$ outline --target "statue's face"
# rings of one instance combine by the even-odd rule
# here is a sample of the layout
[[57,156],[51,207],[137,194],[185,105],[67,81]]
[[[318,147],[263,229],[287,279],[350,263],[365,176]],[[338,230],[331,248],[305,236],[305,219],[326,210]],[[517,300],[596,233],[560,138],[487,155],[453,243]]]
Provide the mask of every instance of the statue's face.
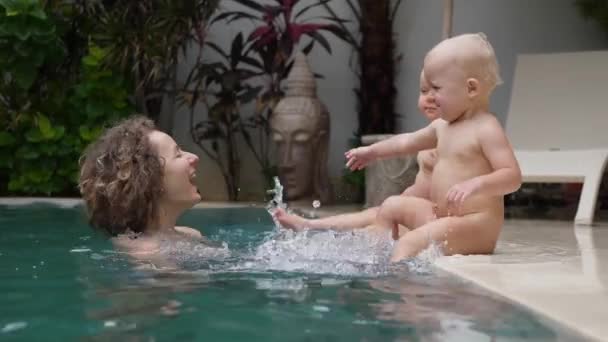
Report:
[[314,171],[316,166],[316,160],[314,156],[317,141],[316,137],[315,120],[303,115],[279,115],[274,117],[272,121],[273,139],[277,147],[279,177],[283,185],[286,189],[286,196],[288,200],[293,199],[297,199],[308,195],[312,192],[313,178],[317,176]]

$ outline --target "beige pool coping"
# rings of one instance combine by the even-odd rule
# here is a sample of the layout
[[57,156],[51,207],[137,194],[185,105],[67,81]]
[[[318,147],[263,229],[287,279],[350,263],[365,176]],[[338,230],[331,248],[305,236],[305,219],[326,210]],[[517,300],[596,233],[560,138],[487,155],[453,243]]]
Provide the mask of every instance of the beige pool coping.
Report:
[[[600,222],[593,226],[576,226],[573,222],[540,220],[507,220],[502,232],[494,255],[453,256],[440,258],[434,263],[438,268],[454,274],[496,293],[576,331],[589,338],[600,341],[608,341],[608,222]],[[344,206],[326,208],[316,213],[320,216],[354,211],[361,208],[354,206]]]
[[[585,336],[600,341],[608,341],[608,222],[601,222],[592,227],[576,226],[572,222],[537,220],[507,220],[494,255],[455,256],[439,258],[436,262],[436,266],[492,291],[579,332]],[[81,199],[11,198],[0,198],[0,205],[12,204],[51,203],[70,208],[81,203]],[[202,202],[196,208],[253,207],[264,208],[266,203],[228,202]],[[361,206],[351,205],[325,206],[315,211],[315,215],[320,217],[359,210]]]

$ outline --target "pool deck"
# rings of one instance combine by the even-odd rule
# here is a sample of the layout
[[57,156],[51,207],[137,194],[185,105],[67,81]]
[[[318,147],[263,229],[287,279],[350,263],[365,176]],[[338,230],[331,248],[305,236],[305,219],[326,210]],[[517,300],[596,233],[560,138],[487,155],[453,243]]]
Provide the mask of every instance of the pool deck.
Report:
[[[584,226],[575,226],[573,222],[540,220],[507,220],[502,232],[494,255],[453,256],[440,258],[434,263],[437,267],[461,277],[527,307],[540,314],[579,332],[585,336],[598,341],[608,341],[608,222],[601,222],[592,227]],[[316,213],[320,216],[354,211],[360,208],[354,206],[345,206],[325,209]]]
[[[600,341],[608,341],[608,222],[602,222],[592,227],[576,226],[572,222],[537,220],[508,220],[502,232],[495,255],[483,255],[442,257],[435,262],[438,267],[470,281],[523,305],[542,315],[580,332],[587,337]],[[0,204],[27,204],[33,201],[51,202],[67,208],[81,203],[76,199],[41,200],[0,198]],[[315,211],[316,215],[320,217],[333,214],[357,211],[361,207],[350,205],[343,206],[325,206]],[[199,208],[248,207],[264,207],[264,203],[230,203],[206,202],[195,206]]]
[[608,341],[608,224],[602,223],[593,227],[574,226],[571,222],[553,221],[523,221],[509,220],[505,225],[495,254],[490,256],[457,256],[440,258],[436,263],[438,267],[462,277],[508,298],[599,341]]

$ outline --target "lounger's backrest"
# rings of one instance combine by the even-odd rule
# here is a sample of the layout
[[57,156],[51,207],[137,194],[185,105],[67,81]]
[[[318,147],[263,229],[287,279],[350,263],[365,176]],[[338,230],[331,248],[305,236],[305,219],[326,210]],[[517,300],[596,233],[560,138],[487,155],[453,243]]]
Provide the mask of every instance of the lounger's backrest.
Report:
[[514,147],[521,149],[559,149],[608,148],[608,50],[566,53],[518,55],[509,110],[507,118],[506,131]]

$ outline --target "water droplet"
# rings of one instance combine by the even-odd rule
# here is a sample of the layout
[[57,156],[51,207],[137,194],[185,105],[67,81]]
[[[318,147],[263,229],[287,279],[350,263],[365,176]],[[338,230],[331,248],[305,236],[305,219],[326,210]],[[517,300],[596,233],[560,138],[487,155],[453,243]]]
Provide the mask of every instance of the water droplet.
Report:
[[41,260],[40,265],[44,265],[45,263],[46,262],[42,261]]
[[32,268],[35,269],[36,269],[36,265],[33,265]]
[[71,250],[70,249],[70,253],[78,253],[88,252],[92,251],[88,248],[75,248]]
[[328,312],[331,310],[326,306],[318,305],[314,305],[313,308],[313,310],[320,312]]
[[27,322],[19,321],[21,322],[14,322],[6,324],[0,331],[3,333],[6,333],[21,329],[25,328],[27,326]]
[[314,200],[312,203],[313,208],[317,209],[318,208],[321,206],[321,202],[318,200]]
[[106,258],[104,256],[97,253],[92,253],[94,254],[91,254],[90,258],[94,260],[101,260]]
[[20,269],[17,267],[14,269],[17,271]]
[[104,323],[104,327],[116,327],[117,324],[116,321],[105,321]]

